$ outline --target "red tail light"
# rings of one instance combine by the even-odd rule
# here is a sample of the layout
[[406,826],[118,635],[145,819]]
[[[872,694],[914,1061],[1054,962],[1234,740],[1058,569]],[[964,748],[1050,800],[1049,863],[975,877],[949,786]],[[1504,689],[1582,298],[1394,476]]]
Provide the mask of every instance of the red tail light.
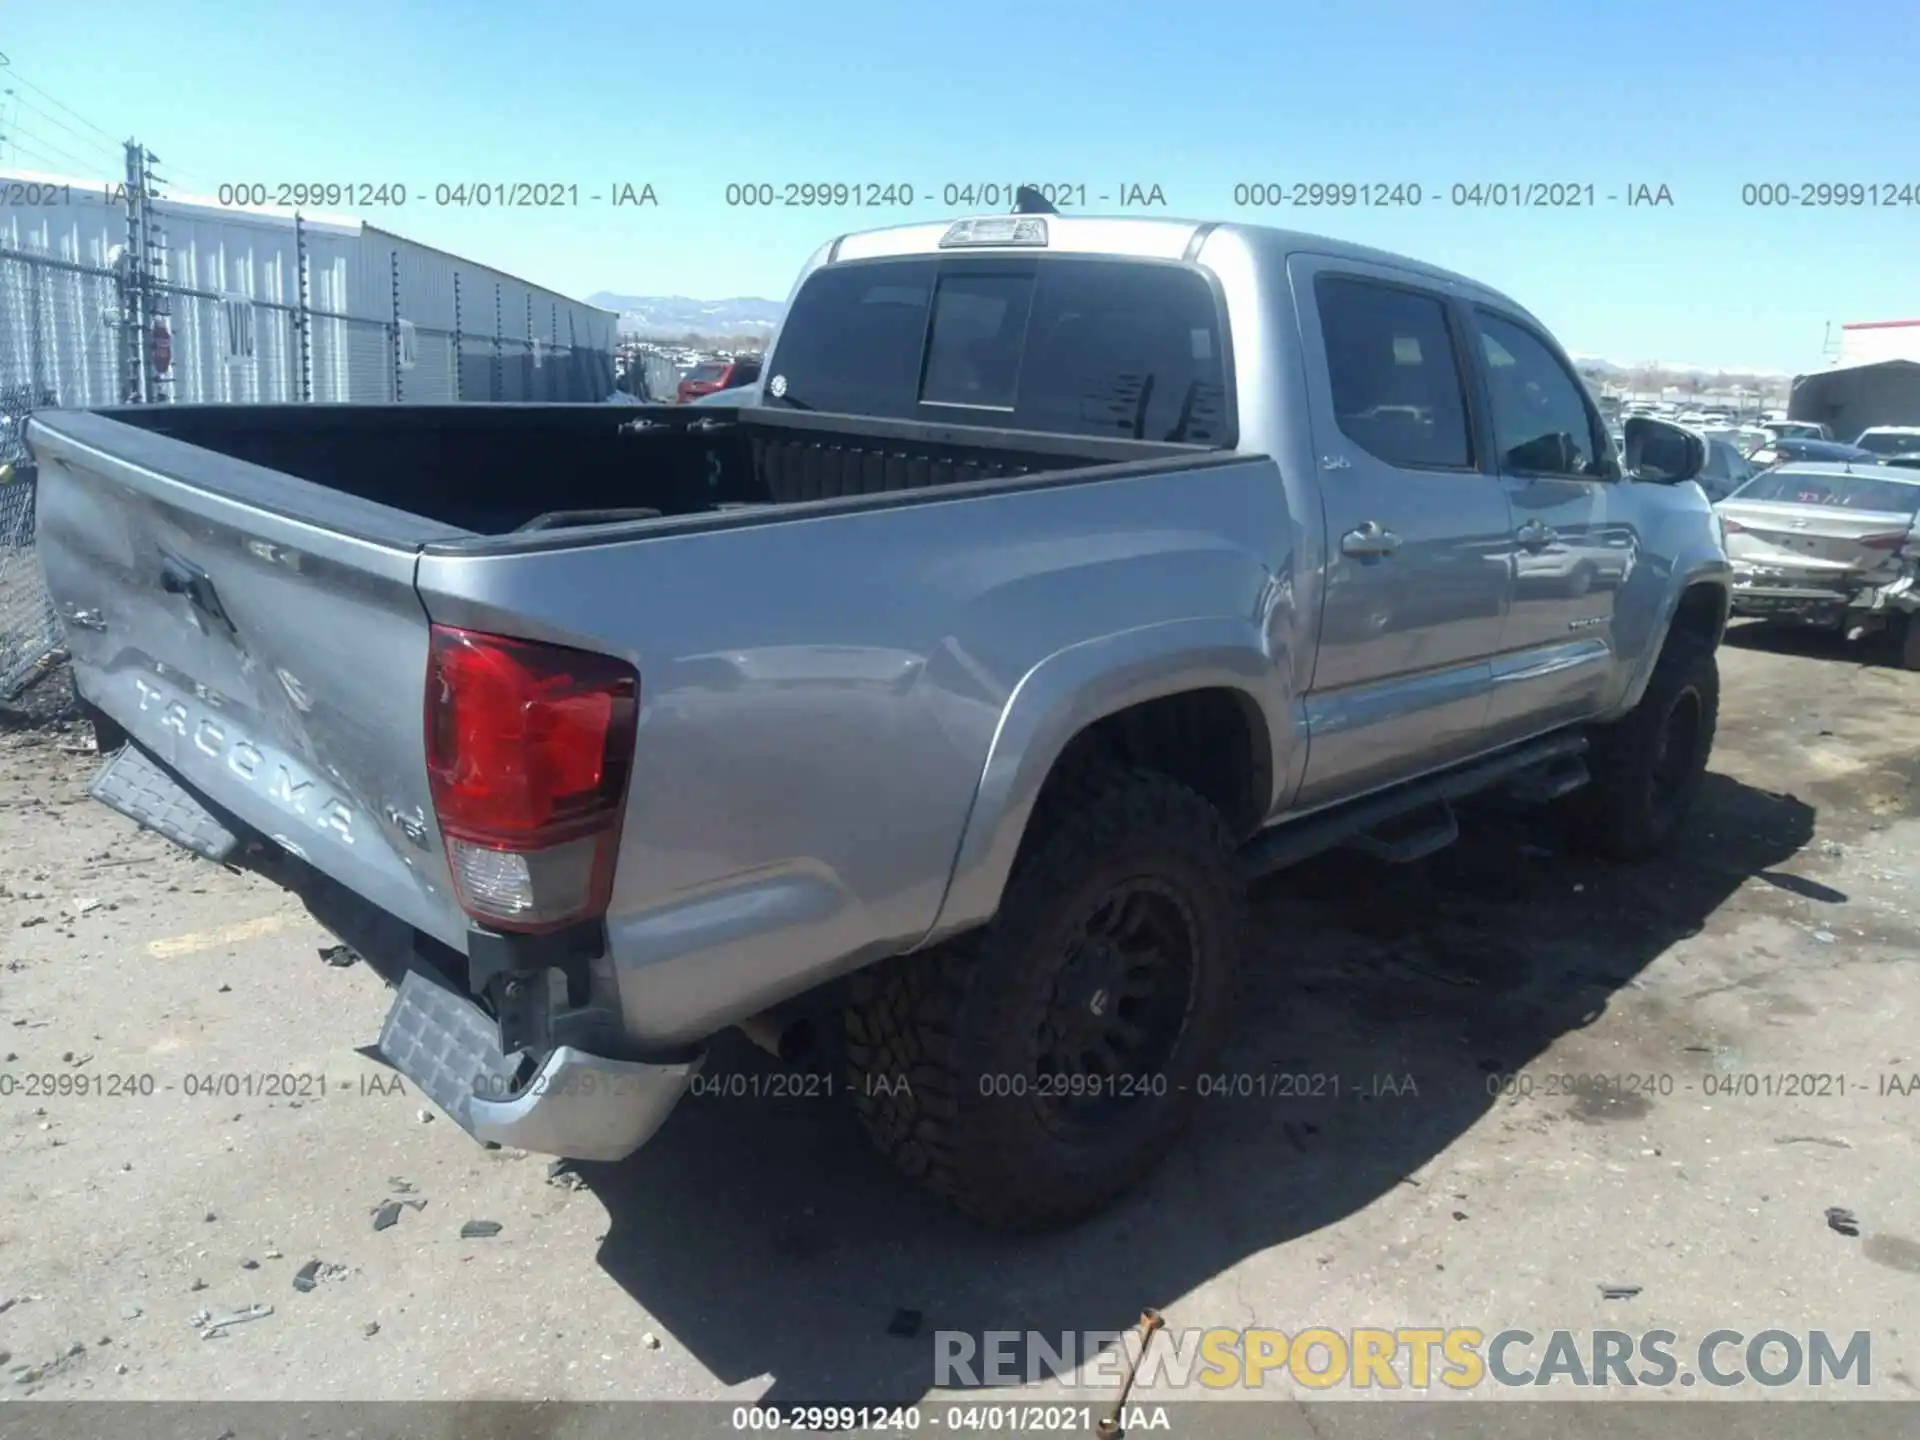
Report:
[[1735,520],[1722,517],[1722,530],[1724,534],[1747,533],[1749,528]]
[[1891,551],[1899,549],[1908,538],[1910,532],[1902,531],[1876,534],[1861,537],[1855,542],[1866,548]]
[[604,913],[609,899],[634,745],[639,693],[638,674],[626,663],[590,652],[437,625],[431,630],[425,718],[426,748],[431,793],[459,902],[474,919],[505,929],[540,933]]

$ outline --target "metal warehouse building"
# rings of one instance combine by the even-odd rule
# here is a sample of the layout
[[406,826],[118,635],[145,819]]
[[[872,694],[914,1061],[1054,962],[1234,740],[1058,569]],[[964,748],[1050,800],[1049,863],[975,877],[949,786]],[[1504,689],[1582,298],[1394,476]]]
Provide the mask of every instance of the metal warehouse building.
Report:
[[614,389],[615,315],[482,265],[349,218],[232,207],[181,198],[129,201],[126,186],[44,175],[0,176],[0,410],[114,404],[136,399],[164,402],[299,402],[600,401]]
[[1849,323],[1842,326],[1842,349],[1831,368],[1795,378],[1789,403],[1789,418],[1826,423],[1837,440],[1851,441],[1864,429],[1878,425],[1920,425],[1920,319]]

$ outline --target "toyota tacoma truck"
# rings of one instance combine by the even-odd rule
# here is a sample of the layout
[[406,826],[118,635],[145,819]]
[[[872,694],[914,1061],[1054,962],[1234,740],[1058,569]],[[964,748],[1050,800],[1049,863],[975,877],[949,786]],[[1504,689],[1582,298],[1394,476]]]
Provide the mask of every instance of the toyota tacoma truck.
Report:
[[96,797],[207,858],[271,874],[398,986],[379,1044],[388,1061],[479,1141],[608,1162],[640,1148],[691,1086],[716,1034],[737,1026],[779,1054],[832,1054],[868,1134],[909,1175],[989,1224],[1031,1228],[1083,1217],[1136,1183],[1176,1141],[1228,1030],[1247,939],[1247,878],[1338,846],[1407,862],[1455,836],[1454,803],[1483,790],[1553,805],[1583,843],[1630,860],[1670,840],[1698,790],[1714,732],[1730,569],[1699,473],[1700,440],[1655,420],[1629,420],[1621,456],[1565,353],[1523,307],[1464,276],[1348,243],[1243,225],[1014,213],[842,235],[805,263],[751,406],[158,406],[41,414],[32,422],[44,570],[105,755]]

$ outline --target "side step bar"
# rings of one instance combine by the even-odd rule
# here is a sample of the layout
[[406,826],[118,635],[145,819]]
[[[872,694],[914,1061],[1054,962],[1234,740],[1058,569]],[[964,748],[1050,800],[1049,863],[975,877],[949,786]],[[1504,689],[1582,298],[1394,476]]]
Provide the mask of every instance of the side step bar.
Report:
[[1587,774],[1580,760],[1589,746],[1585,735],[1570,733],[1547,737],[1372,797],[1367,797],[1271,827],[1252,838],[1241,851],[1242,872],[1249,881],[1341,846],[1352,846],[1393,861],[1416,859],[1450,843],[1458,834],[1450,802],[1506,784],[1529,796],[1537,792],[1551,799],[1584,783]]

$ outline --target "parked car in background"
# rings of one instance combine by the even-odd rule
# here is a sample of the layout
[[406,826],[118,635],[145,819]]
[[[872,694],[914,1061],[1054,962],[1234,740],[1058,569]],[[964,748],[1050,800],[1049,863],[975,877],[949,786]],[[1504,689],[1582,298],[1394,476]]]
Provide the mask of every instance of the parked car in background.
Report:
[[1710,437],[1721,439],[1734,445],[1744,456],[1771,442],[1772,438],[1759,426],[1737,424],[1730,421],[1716,421],[1702,427],[1703,433]]
[[709,361],[696,364],[690,372],[679,381],[676,397],[678,403],[685,404],[701,396],[733,389],[756,382],[760,376],[761,362],[758,356],[718,361]]
[[1703,437],[1707,448],[1706,461],[1698,481],[1710,500],[1721,500],[1752,478],[1757,470],[1736,445],[1718,435],[1707,434]]
[[1790,463],[1849,463],[1871,465],[1879,463],[1882,458],[1874,452],[1857,446],[1829,440],[1783,438],[1749,456],[1750,462],[1759,469]]
[[1908,426],[1876,426],[1864,430],[1856,439],[1854,444],[1879,456],[1887,457],[1920,453],[1920,427]]
[[714,391],[695,397],[686,403],[694,405],[739,407],[757,404],[760,398],[761,384],[757,382],[720,391]]
[[1734,574],[1733,613],[1845,632],[1850,640],[1887,629],[1894,632],[1905,668],[1920,669],[1920,627],[1911,619],[1920,602],[1915,586],[1920,557],[1913,528],[1920,505],[1920,471],[1878,465],[1869,469],[1830,464],[1789,464],[1762,473],[1716,507]]
[[1787,439],[1823,440],[1830,441],[1834,438],[1829,427],[1822,423],[1784,420],[1770,420],[1762,423],[1762,427],[1774,440]]

